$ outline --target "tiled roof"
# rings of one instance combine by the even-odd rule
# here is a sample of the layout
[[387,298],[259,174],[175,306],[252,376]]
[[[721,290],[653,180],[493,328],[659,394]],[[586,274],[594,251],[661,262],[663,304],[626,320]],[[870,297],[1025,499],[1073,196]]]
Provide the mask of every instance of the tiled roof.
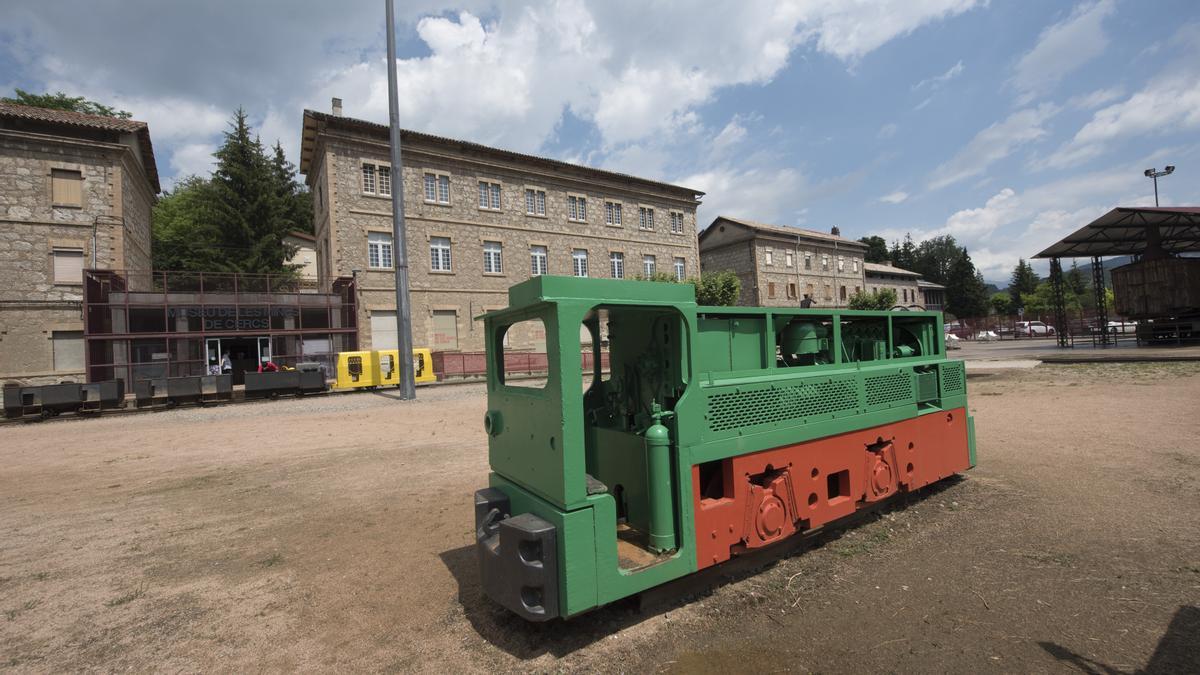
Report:
[[864,270],[869,273],[890,274],[900,276],[922,277],[922,274],[890,265],[868,262],[864,262]]
[[[830,233],[817,231],[794,227],[773,225],[745,219],[726,216],[718,216],[712,223],[722,220],[741,225],[754,230],[783,235],[790,237],[800,237],[835,242],[841,245],[847,245],[866,249],[867,245],[861,242]],[[702,239],[712,228],[712,224],[699,235]]]
[[141,147],[144,168],[156,194],[161,191],[157,169],[147,123],[135,120],[14,104],[0,102],[0,118],[21,119],[77,127],[138,134]]
[[[702,191],[622,173],[580,165],[544,157],[495,148],[477,143],[409,130],[401,129],[402,141],[415,140],[457,146],[463,149],[477,151],[512,160],[540,163],[551,167],[579,170],[625,181],[633,181],[678,193],[685,193],[697,198],[704,195]],[[389,125],[305,109],[304,114],[304,124],[299,171],[305,175],[310,170],[317,132],[317,122],[360,130],[388,139],[390,132]]]

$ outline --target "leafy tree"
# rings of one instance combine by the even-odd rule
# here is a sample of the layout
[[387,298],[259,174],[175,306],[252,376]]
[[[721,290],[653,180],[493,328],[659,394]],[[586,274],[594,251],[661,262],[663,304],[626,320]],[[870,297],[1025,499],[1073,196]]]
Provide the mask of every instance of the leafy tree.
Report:
[[708,306],[732,306],[736,305],[740,296],[741,284],[740,279],[735,272],[728,270],[723,271],[703,273],[698,280],[692,280],[696,288],[697,304]]
[[867,245],[868,247],[865,253],[865,262],[878,263],[882,263],[888,260],[889,253],[886,241],[881,237],[874,235],[860,238],[859,241]]
[[25,91],[19,88],[15,88],[15,96],[0,99],[4,103],[23,105],[42,108],[62,110],[127,119],[131,118],[132,114],[127,111],[115,109],[107,105],[92,101],[82,97],[72,97],[62,92],[38,94]]
[[635,276],[636,280],[666,283],[683,283],[692,284],[695,288],[697,303],[706,306],[735,306],[740,296],[741,284],[740,279],[735,272],[726,270],[719,272],[711,272],[702,274],[700,278],[690,278],[681,282],[671,273],[660,271],[648,276],[640,274]]
[[192,176],[179,180],[173,189],[164,193],[155,205],[152,213],[153,267],[159,270],[208,271],[217,270],[226,253],[223,247],[220,230],[215,227],[207,213],[211,187],[208,179]]
[[1020,259],[1012,274],[1010,281],[1009,292],[1016,308],[1024,307],[1022,298],[1026,295],[1036,293],[1040,279],[1032,267],[1024,259]]
[[1008,292],[998,292],[991,295],[989,302],[992,309],[997,315],[1004,316],[1012,315],[1015,310],[1012,298]]
[[953,236],[943,235],[922,241],[913,250],[913,259],[910,267],[905,268],[922,274],[926,280],[945,285],[950,283],[953,268],[965,251],[963,247],[959,246]]
[[870,292],[860,290],[852,295],[849,299],[848,304],[849,309],[860,310],[889,310],[896,305],[897,298],[894,290],[885,288]]

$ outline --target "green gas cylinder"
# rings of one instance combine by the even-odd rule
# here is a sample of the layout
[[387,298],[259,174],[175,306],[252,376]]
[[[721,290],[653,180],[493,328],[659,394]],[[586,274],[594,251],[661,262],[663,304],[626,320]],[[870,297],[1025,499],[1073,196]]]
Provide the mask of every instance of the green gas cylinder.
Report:
[[660,552],[676,549],[670,450],[670,430],[661,423],[664,417],[674,416],[673,412],[664,412],[658,404],[654,403],[652,407],[653,424],[644,431],[644,440],[647,456],[647,480],[648,496],[650,504],[649,542],[651,549]]

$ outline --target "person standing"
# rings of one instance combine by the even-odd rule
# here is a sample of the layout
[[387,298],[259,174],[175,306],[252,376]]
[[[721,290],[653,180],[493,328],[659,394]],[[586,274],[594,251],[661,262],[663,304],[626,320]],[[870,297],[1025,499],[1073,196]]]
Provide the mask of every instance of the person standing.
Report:
[[802,308],[809,308],[813,307],[814,303],[812,299],[810,294],[806,293],[801,301],[800,306]]

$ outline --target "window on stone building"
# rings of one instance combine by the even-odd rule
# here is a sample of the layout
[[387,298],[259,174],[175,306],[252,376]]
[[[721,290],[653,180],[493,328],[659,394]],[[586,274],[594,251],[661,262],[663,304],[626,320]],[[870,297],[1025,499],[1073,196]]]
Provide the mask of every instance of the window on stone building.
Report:
[[74,170],[52,169],[51,174],[52,201],[53,206],[74,207],[82,207],[82,172]]
[[908,289],[903,289],[903,301],[907,303],[909,300]]
[[587,202],[586,197],[578,195],[568,195],[568,219],[572,221],[582,222],[587,220]]
[[376,178],[375,165],[371,164],[362,164],[362,191],[366,194],[375,194],[376,190]]
[[808,283],[805,287],[805,292],[810,298],[815,299],[815,289],[814,284]]
[[840,300],[845,301],[847,298],[847,291],[846,286],[842,285],[840,288],[839,296]]
[[392,185],[390,166],[382,165],[377,165],[378,185],[378,195],[391,197]]
[[368,267],[375,269],[393,269],[393,239],[391,234],[380,232],[368,232]]
[[458,350],[457,322],[457,312],[453,310],[432,310],[433,345],[433,349],[437,351]]
[[670,224],[671,232],[675,234],[682,234],[684,230],[684,214],[679,211],[670,211]]
[[499,242],[484,242],[483,246],[484,260],[484,272],[488,274],[503,274],[502,255],[502,244]]
[[787,288],[787,297],[794,300],[797,296],[797,287],[795,283],[788,283]]
[[859,262],[857,259],[853,260],[853,270],[855,273],[859,272]]
[[52,252],[53,262],[53,276],[55,284],[83,284],[84,254],[82,249],[60,248],[54,248]]
[[486,181],[479,181],[479,208],[489,210],[501,210],[501,183]]
[[792,267],[794,262],[793,255],[792,251],[785,251],[785,265],[788,267]]
[[546,216],[546,193],[543,189],[527,188],[525,191],[525,199],[526,215]]
[[452,271],[451,246],[451,240],[446,237],[430,237],[431,270],[438,272],[448,272]]
[[686,277],[686,259],[682,257],[676,257],[674,260],[674,268],[676,280],[682,282]]
[[82,331],[53,331],[51,335],[53,351],[53,370],[57,372],[78,371],[84,370],[84,340]]
[[531,264],[531,276],[540,276],[548,273],[548,262],[547,247],[539,245],[534,245],[530,247]]
[[806,270],[812,270],[812,259],[811,255],[807,254],[806,253],[804,265]]
[[612,226],[618,226],[622,225],[622,204],[617,202],[609,201],[605,201],[605,224]]
[[775,298],[776,294],[776,284],[773,282],[768,282],[768,298],[771,299]]
[[447,205],[450,203],[450,177],[448,174],[433,172],[425,172],[424,177],[424,192],[425,202]]
[[837,262],[837,272],[844,272],[844,259],[839,255]]
[[827,300],[832,300],[833,296],[832,285],[830,284],[824,284],[824,298]]
[[588,277],[588,252],[584,249],[574,249],[572,252],[573,274],[577,277]]
[[654,230],[654,209],[646,207],[639,207],[639,229],[646,230]]
[[615,279],[621,279],[625,278],[624,267],[624,254],[621,252],[610,252],[610,267],[611,277]]
[[643,275],[647,278],[652,277],[656,271],[656,256],[652,255],[643,255]]
[[822,255],[822,271],[829,271],[829,255]]

